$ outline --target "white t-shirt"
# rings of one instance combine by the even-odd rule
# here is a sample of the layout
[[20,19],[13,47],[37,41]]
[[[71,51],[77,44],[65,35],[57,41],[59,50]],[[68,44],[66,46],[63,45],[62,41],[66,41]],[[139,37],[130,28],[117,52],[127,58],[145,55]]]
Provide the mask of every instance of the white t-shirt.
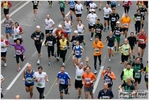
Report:
[[83,6],[82,4],[76,4],[75,6],[76,14],[82,14]]
[[[45,19],[45,24],[47,25],[45,26],[45,30],[53,30],[53,27],[51,27],[54,24],[55,24],[54,21],[51,19],[48,20],[48,19]],[[51,27],[51,28],[50,28]]]
[[82,81],[82,76],[84,72],[83,68],[80,69],[77,65],[76,68],[76,75],[75,79],[80,81],[81,79]]
[[104,7],[103,9],[104,13],[104,18],[109,18],[109,15],[111,11],[112,13],[112,9],[110,8],[109,8]]
[[36,80],[41,79],[40,82],[36,82],[36,87],[43,88],[45,87],[45,79],[47,75],[46,72],[42,72],[40,75],[39,72],[35,72],[33,76]]
[[96,19],[99,17],[94,13],[94,14],[91,13],[87,15],[87,17],[89,20],[89,25],[92,26],[96,23]]
[[[4,78],[1,74],[0,77],[1,80]],[[2,91],[2,87],[0,87],[0,91]]]
[[89,3],[90,10],[91,9],[95,9],[97,6],[94,2],[93,3]]

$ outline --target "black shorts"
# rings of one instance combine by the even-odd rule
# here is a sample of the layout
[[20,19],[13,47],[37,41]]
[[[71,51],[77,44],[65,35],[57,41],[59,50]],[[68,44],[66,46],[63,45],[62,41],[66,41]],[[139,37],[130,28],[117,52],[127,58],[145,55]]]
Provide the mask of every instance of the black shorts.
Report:
[[144,77],[145,82],[147,83],[148,82],[148,78],[146,78]]
[[108,84],[108,88],[111,88],[113,85],[114,84]]
[[100,33],[96,33],[95,37],[98,36],[100,40],[102,38],[102,34]]
[[27,85],[25,84],[26,87],[34,86],[34,84],[29,84]]
[[50,57],[50,55],[54,56],[54,47],[52,46],[48,46],[47,50],[48,52],[48,57]]
[[62,12],[65,12],[65,8],[60,8],[61,13]]
[[4,9],[4,15],[10,14],[9,13],[9,9]]
[[116,5],[111,5],[111,8],[116,8]]
[[62,93],[63,93],[63,89],[66,95],[67,93],[68,95],[68,85],[65,85],[59,84],[59,92]]
[[1,57],[6,57],[7,52],[1,52]]
[[36,44],[35,42],[35,46],[38,53],[39,53],[41,52],[41,48],[42,44],[40,43],[41,44]]
[[53,31],[54,30],[45,30],[45,34],[51,34]]
[[38,5],[33,5],[33,9],[38,9]]
[[107,18],[104,17],[104,19],[105,21],[109,21],[111,19]]
[[145,49],[146,48],[146,44],[138,44],[138,47],[142,48],[140,49]]
[[129,55],[126,56],[122,54],[121,57],[121,61],[123,62],[128,61],[128,59]]
[[19,57],[23,63],[23,60],[24,62],[23,56],[24,55],[16,55],[16,62],[19,63]]
[[78,88],[82,89],[83,86],[82,81],[83,80],[78,81],[80,80],[75,80],[75,88],[78,89]]
[[136,80],[134,81],[140,83],[141,82],[141,78],[133,78]]
[[76,14],[76,17],[81,17],[83,15],[81,14]]
[[88,24],[88,28],[90,29],[95,28],[95,25],[91,26]]
[[124,28],[122,29],[124,33],[126,30],[128,33],[128,28]]
[[84,35],[79,36],[80,38],[80,43],[82,43],[84,39]]
[[136,46],[130,46],[131,50],[134,50],[134,47]]
[[70,8],[71,11],[75,12],[75,8]]
[[145,16],[143,16],[143,22],[145,20]]

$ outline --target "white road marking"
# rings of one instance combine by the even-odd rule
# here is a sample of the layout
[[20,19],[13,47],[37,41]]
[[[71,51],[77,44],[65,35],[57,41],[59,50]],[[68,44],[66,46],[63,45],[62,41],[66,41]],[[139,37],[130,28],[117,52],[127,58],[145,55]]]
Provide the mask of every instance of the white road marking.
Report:
[[70,13],[70,10],[65,16],[67,17]]
[[124,11],[122,17],[125,15]]
[[[31,1],[28,1],[26,2],[21,6],[14,11],[10,14],[9,15],[10,17],[14,14],[21,9]],[[1,24],[5,21],[5,17],[1,22]]]
[[13,85],[22,73],[25,69],[29,63],[26,63],[25,65],[17,75],[10,84],[6,89],[7,90],[9,90]]

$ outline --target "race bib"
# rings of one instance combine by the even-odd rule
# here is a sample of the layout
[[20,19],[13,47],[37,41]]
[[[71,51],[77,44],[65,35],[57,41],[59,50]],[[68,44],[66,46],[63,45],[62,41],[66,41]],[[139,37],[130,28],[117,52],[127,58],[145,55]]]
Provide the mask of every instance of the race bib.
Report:
[[108,99],[108,96],[102,96],[102,99]]
[[60,3],[60,7],[63,7],[65,5],[62,3]]
[[42,86],[42,84],[40,83],[37,84],[38,86]]
[[16,54],[19,55],[20,55],[21,50],[20,52],[20,50],[16,50]]
[[65,51],[67,48],[67,46],[62,46],[62,47]]
[[81,76],[77,76],[77,79],[81,79],[83,77]]
[[141,12],[141,13],[144,17],[145,13],[145,12]]
[[80,55],[80,51],[76,50],[75,53],[75,55],[79,56]]
[[137,21],[141,21],[141,17],[139,16],[137,16]]
[[112,17],[112,21],[116,21],[116,18]]
[[5,24],[6,27],[9,27],[9,24]]
[[90,22],[89,25],[92,26],[94,25],[93,22]]
[[74,39],[73,44],[76,45],[76,40],[75,41]]
[[91,82],[90,78],[85,78],[86,84],[90,84],[90,80]]
[[124,1],[124,4],[127,4],[128,2],[129,1]]
[[95,48],[94,51],[95,53],[99,53],[99,48]]
[[128,52],[129,49],[127,48],[126,47],[125,52]]
[[100,33],[101,30],[98,28],[97,30],[96,28],[96,33]]
[[139,40],[142,44],[144,41],[144,39],[139,39]]
[[33,79],[32,81],[32,78],[28,77],[27,79],[26,77],[26,81],[29,83],[32,83]]
[[148,73],[146,73],[145,76],[145,78],[149,79],[148,78]]
[[111,79],[105,79],[105,82],[109,84],[110,82],[111,84]]
[[20,36],[17,34],[14,36],[17,38]]
[[60,79],[60,84],[65,84],[65,80],[64,79]]
[[122,24],[124,25],[124,27],[128,27],[128,23]]
[[53,41],[48,41],[48,45],[51,46],[53,45]]
[[5,46],[1,46],[1,48],[5,48]]
[[118,30],[116,30],[115,34],[118,35],[120,35],[120,31]]
[[36,40],[39,40],[40,35],[36,35]]
[[69,28],[65,28],[66,31],[67,29],[67,31],[71,29]]
[[140,78],[140,73],[135,73],[135,78]]

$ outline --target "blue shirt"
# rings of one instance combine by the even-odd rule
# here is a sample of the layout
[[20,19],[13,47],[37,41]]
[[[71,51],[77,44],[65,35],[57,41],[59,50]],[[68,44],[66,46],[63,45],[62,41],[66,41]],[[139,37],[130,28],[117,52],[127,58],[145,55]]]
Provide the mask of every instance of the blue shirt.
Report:
[[61,71],[59,72],[58,73],[57,78],[59,78],[59,83],[63,85],[68,85],[68,80],[71,78],[67,72],[62,73]]
[[25,78],[25,85],[34,85],[33,77],[34,71],[32,70],[31,74],[30,72],[29,74],[27,69],[26,71]]
[[75,4],[74,0],[70,0],[69,2],[70,8],[75,8]]
[[104,89],[100,91],[99,90],[98,98],[99,100],[101,96],[102,99],[109,99],[107,97],[109,96],[111,100],[114,96],[112,91],[108,89],[106,93],[104,93]]

